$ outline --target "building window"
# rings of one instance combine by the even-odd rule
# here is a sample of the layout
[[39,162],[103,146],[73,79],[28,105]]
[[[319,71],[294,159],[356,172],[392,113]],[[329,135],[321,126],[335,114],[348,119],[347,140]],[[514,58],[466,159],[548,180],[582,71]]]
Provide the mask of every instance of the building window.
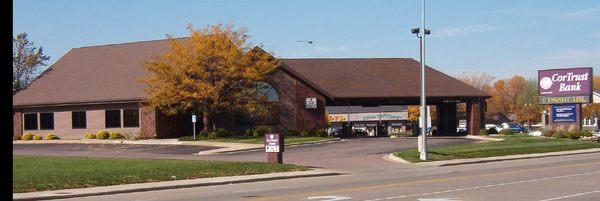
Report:
[[54,113],[40,113],[40,129],[43,130],[53,130],[54,128]]
[[105,110],[105,127],[108,128],[120,128],[121,126],[121,117],[120,110]]
[[85,129],[86,127],[86,112],[84,111],[76,111],[72,112],[72,128],[75,129]]
[[38,122],[37,113],[30,113],[28,114],[24,114],[24,130],[37,130],[38,128]]
[[124,123],[124,127],[139,127],[139,109],[124,109],[123,112]]

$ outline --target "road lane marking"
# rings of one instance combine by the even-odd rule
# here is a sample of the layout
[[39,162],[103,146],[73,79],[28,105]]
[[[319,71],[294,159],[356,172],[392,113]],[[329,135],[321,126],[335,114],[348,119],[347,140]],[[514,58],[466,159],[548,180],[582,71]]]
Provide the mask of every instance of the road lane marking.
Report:
[[336,194],[344,192],[353,192],[372,189],[376,189],[396,187],[418,184],[423,184],[456,180],[473,178],[486,177],[519,173],[540,171],[556,169],[565,168],[588,166],[593,165],[600,164],[600,162],[591,162],[587,163],[582,163],[548,167],[534,168],[513,170],[504,172],[500,172],[479,174],[472,175],[451,177],[434,179],[416,180],[418,181],[400,182],[396,183],[375,185],[355,187],[351,188],[341,188],[329,190],[308,192],[297,193],[293,194],[282,195],[266,196],[258,198],[252,200],[280,200],[287,196],[300,196],[304,197],[316,194]]
[[426,196],[439,194],[455,192],[460,191],[471,190],[485,188],[503,186],[518,184],[535,182],[548,180],[564,178],[587,175],[596,174],[600,173],[600,171],[596,171],[594,172],[590,172],[574,174],[558,176],[541,178],[534,179],[509,182],[494,184],[475,186],[464,188],[453,189],[426,193],[395,196],[390,197],[380,198],[365,200],[363,201],[377,201],[394,199],[412,197]]
[[541,200],[539,201],[548,201],[557,200],[561,199],[574,197],[579,196],[595,193],[600,193],[600,190],[594,190],[596,191],[592,191],[581,193],[570,195],[558,197],[552,198]]
[[287,189],[290,187],[284,186],[280,187],[266,188],[249,189],[245,190],[240,190],[236,191],[236,193],[240,193],[253,192],[265,190],[275,190],[275,189],[279,190],[283,189]]
[[342,196],[337,195],[333,195],[331,196],[313,196],[306,198],[309,200],[329,201],[338,201],[352,199],[352,197]]

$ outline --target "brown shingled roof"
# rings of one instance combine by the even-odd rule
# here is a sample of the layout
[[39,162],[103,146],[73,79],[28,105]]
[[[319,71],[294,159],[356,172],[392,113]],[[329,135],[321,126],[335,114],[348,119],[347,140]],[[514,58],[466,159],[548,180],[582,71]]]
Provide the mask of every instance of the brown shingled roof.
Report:
[[[168,40],[149,41],[76,48],[70,51],[51,66],[51,68],[29,86],[13,96],[13,106],[25,106],[131,101],[144,101],[148,96],[144,91],[145,85],[138,80],[148,75],[141,65],[153,56],[160,55],[170,49]],[[284,68],[299,77],[330,98],[403,97],[418,97],[420,92],[419,83],[419,63],[413,59],[399,58],[359,58],[355,59],[283,59]],[[432,68],[427,68],[427,96],[450,96],[487,97],[488,95]]]
[[[324,59],[284,59],[284,66],[299,74],[308,81],[329,94],[334,98],[395,98],[420,97],[420,63],[411,58],[326,58]],[[428,97],[489,97],[489,95],[454,78],[427,66],[426,71],[426,93]]]

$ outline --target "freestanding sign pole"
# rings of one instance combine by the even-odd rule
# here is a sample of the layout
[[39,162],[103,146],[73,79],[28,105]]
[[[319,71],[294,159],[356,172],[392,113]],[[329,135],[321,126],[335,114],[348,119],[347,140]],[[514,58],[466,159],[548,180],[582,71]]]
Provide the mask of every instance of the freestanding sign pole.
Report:
[[267,157],[267,162],[270,163],[283,163],[284,141],[284,136],[279,133],[265,133],[264,140],[264,146]]
[[196,115],[192,115],[193,129],[193,138],[195,141],[196,137]]
[[428,160],[427,149],[427,132],[426,134],[427,128],[427,113],[425,91],[425,38],[427,34],[425,34],[425,0],[422,0],[422,18],[421,29],[423,32],[420,39],[421,45],[421,54],[422,58],[421,63],[421,119],[423,123],[420,134],[421,138],[419,146],[420,148],[420,160]]

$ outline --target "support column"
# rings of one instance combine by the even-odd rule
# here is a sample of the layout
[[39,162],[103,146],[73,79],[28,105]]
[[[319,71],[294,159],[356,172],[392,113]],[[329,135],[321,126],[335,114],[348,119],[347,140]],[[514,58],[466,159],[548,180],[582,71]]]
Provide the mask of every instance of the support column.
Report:
[[18,111],[20,112],[15,111],[14,113],[13,111],[13,138],[22,136],[23,132],[23,121],[22,112]]
[[157,133],[156,112],[157,111],[154,107],[146,106],[141,106],[140,109],[141,116],[140,120],[140,128],[141,134],[147,138],[155,138]]
[[470,135],[478,135],[480,130],[484,128],[485,122],[485,109],[484,102],[479,100],[474,100],[476,101],[471,101],[470,104],[467,104],[469,113],[468,114],[469,117],[467,127],[469,136]]

